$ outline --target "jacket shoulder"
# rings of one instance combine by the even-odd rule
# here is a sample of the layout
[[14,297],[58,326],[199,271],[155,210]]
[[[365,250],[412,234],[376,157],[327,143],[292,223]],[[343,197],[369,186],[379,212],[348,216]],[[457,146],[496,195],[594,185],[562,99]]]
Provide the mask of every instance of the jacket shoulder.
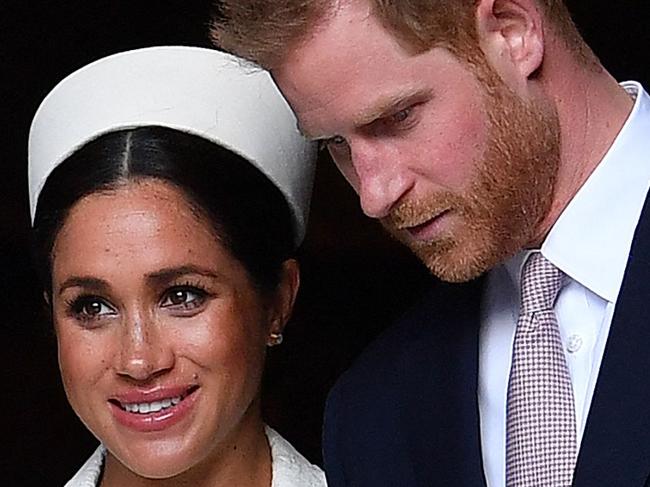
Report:
[[472,393],[476,368],[479,302],[481,282],[465,285],[438,284],[432,287],[417,304],[367,348],[348,371],[342,375],[330,393],[325,410],[323,449],[329,486],[365,485],[417,485],[415,478],[427,474],[413,470],[408,455],[395,455],[395,452],[412,450],[443,453],[450,438],[465,437],[466,421],[450,421],[438,422],[440,418],[449,418],[452,410],[454,416],[463,416],[473,403],[466,400]]
[[412,307],[391,326],[376,338],[361,354],[352,365],[338,380],[333,389],[333,395],[346,397],[349,393],[356,397],[365,393],[369,395],[368,399],[372,399],[373,392],[384,395],[393,390],[388,385],[392,383],[404,384],[404,380],[421,367],[431,367],[440,362],[445,362],[453,345],[469,334],[476,334],[479,324],[477,320],[481,294],[484,280],[480,279],[466,284],[452,284],[435,282]]

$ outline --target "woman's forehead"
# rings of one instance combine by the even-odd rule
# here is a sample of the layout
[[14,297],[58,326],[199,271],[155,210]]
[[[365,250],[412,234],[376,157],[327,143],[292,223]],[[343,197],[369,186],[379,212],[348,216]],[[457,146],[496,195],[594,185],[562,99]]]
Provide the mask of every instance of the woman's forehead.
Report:
[[148,180],[130,183],[110,190],[93,193],[82,198],[70,211],[56,239],[53,251],[55,272],[58,263],[77,268],[108,268],[112,265],[153,266],[164,266],[186,264],[196,261],[197,264],[221,258],[227,253],[215,237],[210,223],[194,211],[182,192],[170,184],[154,180]]

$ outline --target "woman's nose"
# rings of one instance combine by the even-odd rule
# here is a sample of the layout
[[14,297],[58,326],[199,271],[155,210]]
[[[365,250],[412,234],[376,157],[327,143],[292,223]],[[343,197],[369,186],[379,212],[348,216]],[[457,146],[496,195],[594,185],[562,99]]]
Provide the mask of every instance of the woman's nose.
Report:
[[117,366],[117,374],[141,382],[149,380],[173,369],[175,357],[172,348],[165,338],[164,334],[157,324],[152,322],[145,322],[140,319],[132,319],[123,327]]

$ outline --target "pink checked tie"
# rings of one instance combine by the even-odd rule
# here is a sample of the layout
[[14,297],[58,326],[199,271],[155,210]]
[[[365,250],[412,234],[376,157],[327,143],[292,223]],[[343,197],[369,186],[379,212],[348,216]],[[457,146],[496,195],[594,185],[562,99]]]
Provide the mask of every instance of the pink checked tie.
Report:
[[520,313],[515,334],[507,400],[506,451],[506,487],[557,487],[570,486],[576,459],[576,424],[572,386],[553,306],[565,275],[539,253],[533,253],[525,263],[522,279],[522,296]]

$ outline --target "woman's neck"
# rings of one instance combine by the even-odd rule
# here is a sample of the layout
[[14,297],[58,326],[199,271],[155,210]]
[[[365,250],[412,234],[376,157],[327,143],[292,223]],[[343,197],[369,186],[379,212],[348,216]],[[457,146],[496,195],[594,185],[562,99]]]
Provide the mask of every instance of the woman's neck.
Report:
[[141,477],[127,468],[107,451],[103,476],[100,487],[176,487],[181,486],[204,487],[270,487],[272,478],[272,464],[270,447],[264,430],[264,426],[259,416],[255,418],[243,419],[238,428],[218,446],[196,465],[176,476],[165,479],[152,479]]

